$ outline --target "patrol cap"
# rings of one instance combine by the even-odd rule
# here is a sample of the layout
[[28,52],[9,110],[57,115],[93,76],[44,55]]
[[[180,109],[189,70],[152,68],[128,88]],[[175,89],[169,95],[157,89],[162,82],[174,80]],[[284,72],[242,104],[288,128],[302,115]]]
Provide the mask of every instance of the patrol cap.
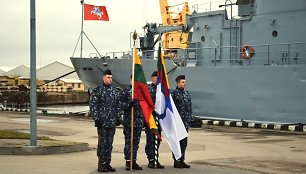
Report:
[[185,75],[180,75],[176,77],[175,81],[178,82],[181,80],[185,80]]
[[151,75],[151,77],[157,76],[157,71],[154,71]]
[[112,74],[111,70],[108,69],[104,71],[103,75],[112,75]]

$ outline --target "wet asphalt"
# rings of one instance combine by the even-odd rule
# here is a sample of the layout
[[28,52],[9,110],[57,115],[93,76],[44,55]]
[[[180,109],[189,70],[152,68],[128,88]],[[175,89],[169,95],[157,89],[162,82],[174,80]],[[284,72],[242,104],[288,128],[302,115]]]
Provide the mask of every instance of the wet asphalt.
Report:
[[[173,168],[173,162],[169,148],[166,140],[164,137],[160,149],[160,162],[165,165],[165,169],[151,169],[147,168],[147,160],[144,152],[145,140],[145,134],[143,130],[139,149],[137,162],[143,167],[143,171],[132,171],[132,173],[161,173],[178,174],[185,173],[230,174],[276,173],[280,174],[295,173],[301,174],[306,172],[306,133],[300,132],[281,131],[262,129],[213,126],[204,126],[203,124],[202,128],[190,128],[186,158],[186,162],[191,165],[191,169],[177,169]],[[37,129],[38,135],[43,135],[58,140],[88,143],[90,149],[85,151],[59,154],[45,155],[0,155],[0,174],[21,174],[52,174],[56,173],[75,174],[90,174],[97,173],[97,161],[96,152],[97,136],[93,121],[89,118],[82,117],[56,116],[45,116],[37,116]],[[29,113],[5,112],[0,110],[0,130],[14,130],[18,131],[29,132]],[[116,173],[131,173],[125,170],[125,164],[123,152],[124,140],[122,125],[117,128],[113,146],[112,161],[112,166],[117,169]]]

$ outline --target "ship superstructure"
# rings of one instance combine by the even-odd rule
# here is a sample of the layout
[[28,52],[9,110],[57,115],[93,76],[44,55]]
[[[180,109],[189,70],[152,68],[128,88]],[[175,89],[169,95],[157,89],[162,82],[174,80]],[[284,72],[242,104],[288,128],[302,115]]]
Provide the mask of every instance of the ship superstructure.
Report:
[[[191,93],[193,104],[193,113],[198,116],[211,117],[290,123],[306,123],[306,34],[306,0],[295,0],[294,3],[286,0],[238,0],[233,3],[228,0],[219,5],[221,10],[207,11],[201,12],[199,4],[193,7],[192,13],[186,16],[186,25],[178,26],[161,26],[149,23],[145,25],[146,35],[139,39],[143,67],[146,73],[146,78],[149,79],[150,75],[157,67],[155,47],[158,34],[173,31],[180,31],[189,35],[188,48],[176,49],[176,56],[166,60],[169,80],[171,89],[175,87],[175,76],[185,73],[187,80],[187,90]],[[106,56],[97,58],[70,58],[81,80],[89,87],[93,88],[100,83],[101,75],[105,69],[112,69],[115,84],[122,86],[128,85],[132,62],[131,53],[122,53],[121,57]],[[236,6],[238,10],[238,16],[233,16],[232,10]]]

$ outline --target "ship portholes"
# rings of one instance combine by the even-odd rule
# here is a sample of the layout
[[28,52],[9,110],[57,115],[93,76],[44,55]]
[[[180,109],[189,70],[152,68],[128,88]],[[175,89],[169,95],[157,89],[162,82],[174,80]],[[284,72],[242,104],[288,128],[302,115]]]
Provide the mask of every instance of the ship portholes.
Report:
[[274,37],[277,37],[278,34],[277,31],[274,30],[272,33],[273,38]]
[[245,59],[249,59],[255,54],[255,50],[252,46],[248,45],[244,45],[246,46],[241,47],[241,57]]
[[201,41],[204,42],[205,40],[205,36],[201,36]]

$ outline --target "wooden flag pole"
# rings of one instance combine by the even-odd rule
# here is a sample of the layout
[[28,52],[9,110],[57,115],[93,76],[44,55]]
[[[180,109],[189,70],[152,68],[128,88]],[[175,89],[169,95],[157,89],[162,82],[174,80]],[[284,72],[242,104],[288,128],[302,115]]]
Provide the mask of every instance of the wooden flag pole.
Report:
[[[134,132],[133,134],[134,128],[133,129],[134,125],[134,106],[132,106],[131,111],[131,146],[129,147],[131,147],[130,151],[131,149],[130,156],[130,173],[132,173],[133,157],[133,140],[134,134],[133,136]],[[133,102],[133,99],[132,100]]]
[[[131,145],[130,162],[130,173],[132,173],[133,159],[133,143],[134,131],[133,133],[134,129],[134,106],[132,106],[131,115]],[[136,49],[135,45],[137,37],[137,35],[136,30],[133,35],[133,49],[134,47],[133,53],[133,57],[132,74],[132,102],[134,102],[134,79],[135,63]]]

